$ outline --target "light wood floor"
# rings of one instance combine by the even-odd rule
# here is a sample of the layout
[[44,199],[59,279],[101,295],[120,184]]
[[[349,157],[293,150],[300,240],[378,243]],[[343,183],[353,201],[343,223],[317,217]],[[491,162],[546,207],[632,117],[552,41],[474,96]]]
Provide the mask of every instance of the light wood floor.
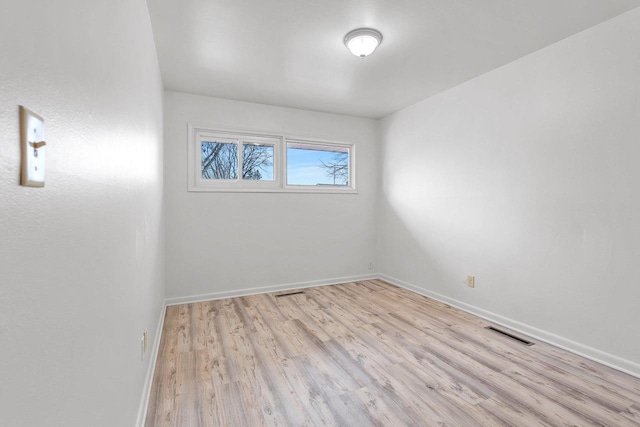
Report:
[[302,294],[276,298],[274,293],[167,307],[165,322],[145,426],[353,426],[496,426],[503,425],[526,426],[550,425],[575,426],[640,426],[640,380],[539,342],[530,348],[484,328],[488,322],[448,306],[378,280],[304,289]]

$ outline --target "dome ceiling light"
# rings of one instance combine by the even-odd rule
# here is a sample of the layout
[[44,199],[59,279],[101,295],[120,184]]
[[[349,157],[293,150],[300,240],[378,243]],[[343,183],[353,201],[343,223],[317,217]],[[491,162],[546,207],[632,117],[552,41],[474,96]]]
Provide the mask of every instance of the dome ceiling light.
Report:
[[382,41],[382,34],[377,30],[369,28],[360,28],[349,32],[344,39],[345,46],[356,56],[363,58],[373,53]]

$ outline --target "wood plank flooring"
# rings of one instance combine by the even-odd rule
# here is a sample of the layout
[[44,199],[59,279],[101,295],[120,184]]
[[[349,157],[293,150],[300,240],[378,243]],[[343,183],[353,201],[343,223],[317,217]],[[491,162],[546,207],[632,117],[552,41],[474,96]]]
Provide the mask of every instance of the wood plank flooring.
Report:
[[379,280],[304,289],[304,293],[276,298],[281,292],[167,307],[165,320],[146,421],[146,427],[265,426],[549,426],[640,426],[640,380],[538,341],[531,348],[483,328],[492,324],[462,311]]

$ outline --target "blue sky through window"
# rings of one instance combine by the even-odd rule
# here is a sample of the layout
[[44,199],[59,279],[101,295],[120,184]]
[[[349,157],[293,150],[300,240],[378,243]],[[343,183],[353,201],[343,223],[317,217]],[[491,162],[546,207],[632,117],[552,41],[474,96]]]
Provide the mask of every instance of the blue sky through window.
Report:
[[325,149],[307,149],[287,147],[287,185],[345,185],[344,180],[337,179],[334,184],[334,177],[322,163],[328,164],[335,161],[336,156],[342,156],[344,159],[347,154],[345,150],[335,151],[329,151]]

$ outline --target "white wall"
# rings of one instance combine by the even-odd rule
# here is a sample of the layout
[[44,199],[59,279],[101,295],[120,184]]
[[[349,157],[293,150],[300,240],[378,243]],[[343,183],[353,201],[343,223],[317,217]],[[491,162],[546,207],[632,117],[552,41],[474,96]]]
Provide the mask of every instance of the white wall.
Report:
[[[585,353],[640,374],[640,282],[637,275],[640,252],[640,8],[623,15],[385,118],[381,125],[383,177],[380,205],[381,273],[408,283],[541,330],[536,332]],[[465,287],[466,274],[476,275],[476,289]]]
[[[165,187],[167,226],[167,254],[166,258],[167,296],[173,298],[311,281],[321,281],[373,273],[367,268],[370,260],[376,268],[376,179],[377,123],[372,120],[190,95],[174,92],[165,92]],[[233,129],[254,129],[356,143],[357,153],[357,186],[360,194],[213,193],[187,192],[187,126],[188,122],[207,123]]]
[[[149,329],[152,341],[164,297],[162,187],[162,88],[145,0],[86,1],[82,0],[46,1],[24,0],[4,3],[0,15],[0,248],[0,426],[133,426],[135,422],[150,357],[141,362],[140,339],[144,327]],[[21,103],[45,117],[47,178],[45,188],[19,187],[19,148],[18,107]]]

